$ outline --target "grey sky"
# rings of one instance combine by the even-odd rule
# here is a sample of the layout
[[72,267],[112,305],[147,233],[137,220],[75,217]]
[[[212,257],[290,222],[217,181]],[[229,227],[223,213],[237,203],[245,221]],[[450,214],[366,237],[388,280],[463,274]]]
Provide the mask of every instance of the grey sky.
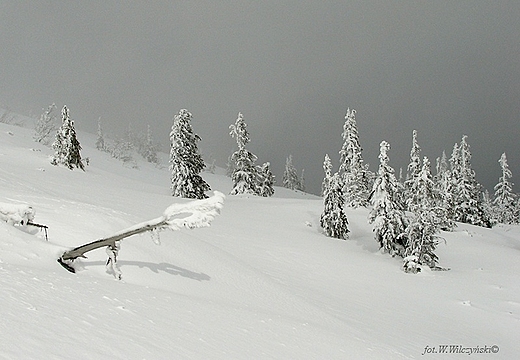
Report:
[[472,163],[479,179],[491,192],[500,175],[498,160],[505,150],[516,183],[520,184],[520,159],[518,140],[520,127],[520,2],[479,0],[422,1],[159,1],[0,1],[0,107],[8,107],[16,112],[37,114],[50,103],[68,106],[78,129],[95,132],[98,116],[102,117],[106,133],[120,134],[131,124],[134,130],[144,130],[149,123],[157,140],[166,145],[173,115],[181,108],[187,108],[194,115],[193,128],[202,138],[199,148],[223,167],[234,146],[228,128],[242,111],[251,136],[249,149],[259,157],[259,163],[270,161],[280,183],[286,156],[291,154],[298,171],[304,167],[308,190],[318,193],[323,175],[322,166],[325,153],[329,153],[337,170],[344,116],[347,107],[356,109],[358,126],[365,159],[375,172],[380,140],[387,140],[391,145],[391,164],[396,170],[407,165],[413,129],[418,129],[418,142],[433,164],[444,149],[449,157],[454,143],[467,133],[473,156]]

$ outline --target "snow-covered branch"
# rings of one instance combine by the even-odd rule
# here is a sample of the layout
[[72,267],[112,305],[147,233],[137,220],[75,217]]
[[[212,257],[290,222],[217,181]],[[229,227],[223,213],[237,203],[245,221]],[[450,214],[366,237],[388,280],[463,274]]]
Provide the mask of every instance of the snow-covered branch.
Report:
[[121,231],[109,237],[100,239],[95,241],[75,248],[65,252],[58,260],[61,265],[71,272],[76,272],[71,264],[77,257],[85,257],[84,254],[92,250],[106,246],[112,249],[118,248],[117,242],[127,237],[148,231],[153,231],[167,229],[174,230],[178,230],[184,227],[190,229],[204,227],[208,227],[215,218],[220,213],[225,197],[221,192],[215,191],[213,196],[209,198],[201,200],[196,200],[183,204],[173,204],[164,211],[163,215],[157,218],[137,224],[131,227]]

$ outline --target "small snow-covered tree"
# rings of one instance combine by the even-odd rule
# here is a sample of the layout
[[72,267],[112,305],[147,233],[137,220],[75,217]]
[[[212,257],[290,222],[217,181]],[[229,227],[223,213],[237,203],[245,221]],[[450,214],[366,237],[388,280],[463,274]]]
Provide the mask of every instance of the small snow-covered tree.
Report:
[[271,163],[267,162],[257,169],[258,177],[259,175],[258,195],[265,197],[269,197],[273,195],[275,191],[274,189],[275,177],[272,172],[270,168],[270,164]]
[[300,180],[298,177],[296,169],[293,164],[292,159],[292,155],[289,155],[286,159],[286,163],[284,172],[282,180],[282,185],[286,188],[293,190],[299,190],[301,189],[301,185]]
[[483,191],[482,196],[482,206],[485,216],[489,219],[491,226],[493,226],[497,224],[497,222],[493,201],[490,194],[488,190],[487,189]]
[[418,143],[417,138],[417,130],[413,130],[412,135],[412,147],[410,153],[410,161],[407,168],[407,172],[405,184],[405,198],[409,198],[411,194],[411,188],[416,178],[421,170],[420,153],[421,149]]
[[300,183],[299,190],[301,190],[301,191],[305,192],[306,188],[305,182],[304,169],[302,169],[300,177]]
[[82,161],[80,153],[81,147],[76,135],[76,132],[74,126],[74,122],[70,119],[69,110],[65,105],[62,110],[62,124],[57,131],[54,143],[51,145],[55,152],[51,160],[51,164],[56,165],[63,165],[67,167],[71,170],[75,167],[84,170],[84,165]]
[[379,168],[370,199],[373,207],[369,215],[369,223],[374,224],[373,229],[376,239],[379,244],[382,251],[387,252],[393,256],[403,256],[406,248],[406,237],[405,233],[407,222],[405,215],[398,200],[399,186],[394,174],[394,170],[389,164],[389,160],[388,153],[390,146],[386,141],[382,141],[380,145],[380,155],[379,153],[380,164]]
[[104,133],[103,131],[101,117],[99,117],[98,120],[97,133],[97,137],[95,145],[98,150],[102,151],[106,151],[107,149],[107,147],[105,141]]
[[502,176],[499,178],[499,182],[494,186],[495,193],[493,203],[493,210],[495,219],[500,223],[507,224],[511,224],[516,222],[514,211],[514,194],[512,189],[513,185],[509,180],[512,176],[512,173],[508,166],[506,154],[504,152],[499,160],[502,172]]
[[349,231],[348,226],[348,220],[344,211],[345,203],[343,192],[343,185],[340,177],[337,173],[330,177],[324,196],[324,210],[320,218],[320,224],[327,236],[340,239],[347,239]]
[[369,184],[369,180],[367,174],[368,167],[363,163],[362,150],[360,143],[355,117],[356,111],[347,109],[342,135],[344,142],[342,148],[339,153],[340,157],[339,173],[341,174],[344,187],[343,191],[347,206],[353,207],[368,206]]
[[204,192],[210,190],[210,186],[203,179],[199,174],[205,168],[205,164],[199,151],[197,143],[202,139],[198,135],[194,133],[191,124],[192,114],[185,109],[181,109],[174,117],[173,123],[170,135],[171,146],[170,153],[170,158],[171,186],[172,196],[196,199],[203,199],[208,197]]
[[324,174],[324,178],[322,182],[321,195],[324,196],[332,175],[332,163],[330,158],[328,154],[326,154],[324,160],[323,166]]
[[466,135],[464,135],[459,146],[458,158],[453,162],[459,165],[453,167],[452,174],[454,183],[452,191],[453,199],[454,220],[457,221],[485,227],[491,227],[491,222],[486,216],[482,206],[481,185],[476,181],[474,172],[471,166],[471,155],[469,146]]
[[233,165],[233,168],[231,176],[233,183],[233,188],[231,191],[231,195],[246,194],[258,195],[258,168],[254,165],[258,157],[246,149],[246,145],[250,140],[249,134],[247,130],[247,125],[244,120],[242,113],[239,113],[235,123],[229,126],[230,132],[230,136],[236,139],[238,150],[231,155],[230,161]]
[[520,224],[520,195],[517,194],[515,197],[514,210],[514,222],[518,224],[519,222]]
[[231,178],[233,174],[234,168],[234,163],[232,159],[233,154],[231,154],[228,158],[227,162],[226,163],[226,176],[230,177]]
[[216,159],[212,159],[209,163],[207,170],[209,173],[214,174],[215,174],[216,168]]
[[410,183],[410,190],[411,198],[409,198],[407,203],[408,207],[413,213],[413,217],[406,229],[407,245],[404,262],[404,268],[406,272],[417,272],[419,268],[416,265],[425,265],[435,269],[438,258],[434,252],[438,242],[438,235],[441,225],[445,220],[445,209],[439,206],[440,205],[434,184],[430,168],[430,163],[427,157],[424,157],[422,168],[416,176],[413,183]]
[[57,109],[56,105],[53,103],[43,112],[37,122],[35,127],[35,131],[34,140],[45,145],[50,145],[51,141],[52,135],[56,130],[56,117],[53,112]]
[[445,151],[443,151],[442,156],[437,159],[437,172],[434,181],[435,188],[438,198],[438,206],[443,209],[443,219],[440,224],[441,230],[448,231],[452,231],[457,226],[453,220],[452,212],[449,211],[452,207],[452,195],[450,190],[452,179]]
[[140,147],[142,148],[140,152],[144,159],[145,159],[149,162],[154,164],[158,164],[159,162],[157,151],[158,151],[157,146],[154,141],[151,130],[150,125],[148,125],[147,128],[146,138],[142,146]]
[[134,147],[126,136],[125,137],[121,137],[114,140],[113,145],[107,148],[109,152],[112,157],[123,162],[126,166],[130,166],[132,168],[138,168],[138,167],[133,155],[133,151]]

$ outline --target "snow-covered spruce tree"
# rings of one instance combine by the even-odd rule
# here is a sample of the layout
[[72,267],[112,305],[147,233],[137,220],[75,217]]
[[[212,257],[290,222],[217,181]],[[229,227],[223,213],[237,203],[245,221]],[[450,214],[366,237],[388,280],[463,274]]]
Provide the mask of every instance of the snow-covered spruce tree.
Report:
[[283,187],[293,190],[299,190],[301,189],[301,185],[300,180],[298,177],[296,169],[293,164],[292,161],[292,155],[289,155],[286,159],[286,163],[284,172],[282,180],[282,183]]
[[412,147],[410,153],[410,160],[407,169],[406,179],[404,183],[405,185],[405,198],[409,198],[411,194],[411,188],[416,178],[421,170],[420,154],[421,150],[420,146],[418,145],[417,136],[417,130],[413,130],[412,135]]
[[179,197],[197,199],[203,199],[208,197],[204,192],[210,190],[210,186],[203,179],[199,174],[205,168],[205,164],[199,151],[197,144],[201,137],[194,133],[191,124],[192,114],[185,109],[181,109],[174,117],[173,123],[170,135],[171,146],[169,159],[171,176],[171,186],[172,196]]
[[305,182],[304,169],[302,169],[300,177],[300,185],[299,190],[302,190],[300,191],[305,192],[306,189]]
[[382,141],[380,145],[380,155],[379,153],[380,164],[378,172],[375,180],[370,198],[373,208],[369,215],[369,223],[374,224],[373,229],[375,234],[375,238],[379,244],[382,251],[387,252],[393,256],[404,256],[406,248],[406,237],[405,233],[407,222],[405,215],[398,200],[399,186],[394,174],[394,169],[389,166],[389,160],[388,153],[390,146],[386,141]]
[[511,224],[517,222],[517,219],[515,219],[514,208],[515,197],[512,188],[513,184],[508,180],[512,177],[512,173],[508,166],[506,154],[504,152],[499,160],[499,161],[503,175],[499,178],[499,182],[495,185],[494,190],[495,190],[493,204],[493,211],[495,219],[500,223],[505,224]]
[[207,170],[209,173],[214,174],[215,174],[216,168],[216,159],[212,159],[209,163]]
[[227,162],[226,163],[226,176],[230,177],[231,178],[233,174],[234,168],[234,164],[232,158],[233,154],[231,154],[228,158]]
[[438,242],[441,224],[445,222],[445,209],[439,206],[439,202],[430,168],[430,163],[427,157],[424,157],[422,167],[415,178],[414,182],[410,184],[410,191],[411,197],[407,202],[408,208],[413,212],[413,216],[409,224],[406,229],[407,245],[403,266],[405,271],[415,273],[419,271],[418,265],[425,265],[435,269],[438,259],[434,251]]
[[259,177],[258,182],[259,183],[258,188],[258,195],[265,197],[269,197],[273,195],[275,191],[274,189],[275,177],[272,172],[270,168],[270,163],[266,162],[260,167],[258,167],[257,172]]
[[485,216],[489,219],[491,226],[491,227],[497,224],[496,213],[495,215],[493,201],[490,194],[488,190],[487,189],[483,191],[482,196],[482,206]]
[[514,222],[518,224],[519,222],[520,224],[520,195],[516,194],[515,198],[514,209]]
[[449,159],[450,170],[449,171],[449,175],[446,182],[446,188],[447,195],[446,199],[447,201],[447,205],[448,217],[454,221],[455,221],[455,200],[457,196],[457,182],[461,175],[460,152],[459,144],[455,143],[453,147],[452,152]]
[[327,236],[339,239],[347,239],[349,231],[348,226],[348,220],[344,211],[345,203],[342,180],[339,174],[335,173],[329,180],[330,180],[324,194],[324,210],[320,218],[320,224]]
[[100,150],[101,151],[106,151],[107,149],[107,147],[105,141],[104,133],[102,128],[102,124],[101,117],[98,118],[97,136],[96,143],[95,142],[96,149]]
[[148,125],[147,128],[146,138],[144,142],[140,148],[140,153],[146,161],[151,163],[158,164],[159,160],[157,154],[157,146],[154,141],[153,138],[151,131],[150,125]]
[[51,164],[56,165],[63,165],[67,167],[71,170],[75,167],[84,170],[84,165],[82,161],[80,153],[81,147],[79,141],[77,140],[76,133],[74,126],[74,122],[70,119],[69,110],[65,105],[62,110],[62,124],[57,131],[54,143],[53,142],[52,147],[55,152],[51,160]]
[[369,184],[367,173],[368,166],[364,164],[362,156],[362,149],[360,145],[359,136],[357,128],[357,124],[355,118],[356,110],[347,109],[343,130],[342,137],[344,141],[342,148],[339,153],[340,155],[340,163],[339,170],[344,186],[343,193],[344,193],[347,206],[353,207],[368,206]]
[[449,211],[452,207],[452,196],[450,190],[452,178],[445,151],[443,151],[442,156],[437,159],[437,172],[434,181],[436,192],[438,196],[438,206],[444,209],[443,214],[443,220],[440,225],[442,231],[452,231],[457,226],[453,220],[452,212]]
[[458,159],[459,168],[454,167],[455,171],[452,170],[452,176],[454,176],[454,186],[452,191],[453,201],[454,220],[465,223],[486,227],[491,227],[491,223],[485,214],[482,203],[482,194],[481,185],[476,181],[474,172],[471,166],[471,155],[469,146],[466,135],[464,135],[459,146]]
[[231,138],[232,137],[236,139],[238,150],[233,153],[230,160],[233,165],[233,170],[231,176],[233,183],[233,187],[231,191],[231,195],[246,194],[258,195],[258,168],[254,165],[258,157],[246,149],[246,144],[250,141],[249,134],[247,130],[247,125],[244,120],[242,113],[239,113],[235,123],[229,126]]
[[326,154],[324,160],[323,166],[324,174],[324,178],[322,182],[321,192],[321,196],[324,196],[332,175],[332,163],[330,158],[328,154]]
[[34,140],[47,146],[51,143],[52,134],[56,132],[56,117],[53,112],[57,109],[56,105],[53,103],[43,112],[37,122],[35,127],[35,131]]

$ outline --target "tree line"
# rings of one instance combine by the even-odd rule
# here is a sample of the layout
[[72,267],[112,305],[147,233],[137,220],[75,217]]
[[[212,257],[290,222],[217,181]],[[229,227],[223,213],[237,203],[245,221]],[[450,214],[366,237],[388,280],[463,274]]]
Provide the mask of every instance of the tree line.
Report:
[[325,175],[322,185],[322,194],[324,198],[324,210],[319,221],[326,235],[347,240],[349,231],[345,207],[371,207],[368,222],[372,224],[375,238],[383,252],[403,258],[403,269],[407,272],[417,273],[421,265],[440,270],[435,249],[441,239],[440,232],[453,230],[458,222],[491,228],[497,223],[508,224],[518,224],[520,220],[520,196],[512,191],[511,172],[504,152],[499,160],[502,175],[495,187],[493,197],[477,182],[474,171],[471,166],[471,154],[467,135],[462,136],[460,143],[455,143],[449,160],[444,152],[436,161],[436,175],[432,174],[430,161],[426,156],[421,159],[417,130],[413,130],[409,164],[404,180],[401,172],[398,179],[395,175],[395,171],[390,165],[389,153],[390,145],[387,141],[381,141],[379,156],[379,170],[375,173],[368,171],[368,165],[364,164],[355,117],[356,111],[348,108],[342,134],[344,142],[340,152],[340,163],[338,171],[333,174],[330,157],[326,154],[323,166]]
[[[487,227],[497,224],[518,224],[520,220],[520,196],[512,191],[512,174],[508,167],[506,153],[499,160],[501,175],[492,195],[478,183],[471,165],[471,153],[467,135],[463,135],[459,143],[454,144],[450,158],[444,151],[436,161],[436,174],[432,173],[430,160],[425,155],[422,159],[417,130],[413,130],[409,164],[404,178],[401,170],[398,179],[389,159],[390,144],[384,140],[380,144],[378,172],[372,173],[364,162],[357,127],[355,110],[347,109],[342,133],[343,145],[339,151],[340,159],[338,171],[333,173],[333,165],[327,153],[323,162],[324,176],[322,186],[324,208],[319,221],[326,236],[347,240],[349,231],[345,208],[368,207],[370,211],[368,220],[373,226],[374,237],[383,252],[403,258],[403,269],[408,272],[417,273],[422,265],[441,270],[435,250],[441,239],[440,231],[452,231],[458,222]],[[170,152],[169,156],[170,186],[172,196],[197,199],[207,198],[206,192],[210,190],[210,186],[199,174],[207,167],[197,146],[201,138],[194,132],[191,124],[193,116],[187,109],[181,109],[173,118],[170,136]],[[230,135],[236,142],[236,149],[228,158],[228,173],[232,181],[231,195],[245,194],[267,197],[274,195],[275,177],[271,171],[269,162],[257,165],[258,157],[246,148],[251,139],[243,115],[239,113],[235,123],[229,126]],[[67,106],[62,107],[62,125],[56,130],[54,111],[56,107],[53,103],[41,116],[35,127],[35,140],[49,146],[54,131],[52,164],[85,170],[86,161],[80,157],[81,148]],[[157,146],[153,140],[149,125],[145,137],[138,137],[129,129],[125,137],[110,144],[104,137],[100,119],[96,147],[125,162],[129,162],[130,150],[134,149],[149,162],[158,163]],[[288,189],[305,191],[303,171],[299,177],[289,154],[281,184]]]

